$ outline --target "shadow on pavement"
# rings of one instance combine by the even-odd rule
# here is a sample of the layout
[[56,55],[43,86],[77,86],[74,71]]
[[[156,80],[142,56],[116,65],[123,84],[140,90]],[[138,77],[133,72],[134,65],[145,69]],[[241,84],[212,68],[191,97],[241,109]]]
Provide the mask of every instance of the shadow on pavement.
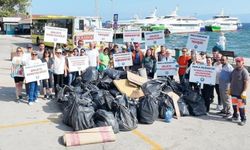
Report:
[[9,102],[16,101],[16,95],[15,90],[16,92],[15,87],[8,87],[0,86],[0,101]]

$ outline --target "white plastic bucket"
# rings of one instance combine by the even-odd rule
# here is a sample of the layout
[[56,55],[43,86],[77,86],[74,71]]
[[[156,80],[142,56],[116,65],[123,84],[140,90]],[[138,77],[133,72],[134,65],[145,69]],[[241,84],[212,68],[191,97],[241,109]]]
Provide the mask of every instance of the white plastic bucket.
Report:
[[147,75],[146,68],[140,68],[139,70],[138,68],[139,75],[145,78],[147,78]]

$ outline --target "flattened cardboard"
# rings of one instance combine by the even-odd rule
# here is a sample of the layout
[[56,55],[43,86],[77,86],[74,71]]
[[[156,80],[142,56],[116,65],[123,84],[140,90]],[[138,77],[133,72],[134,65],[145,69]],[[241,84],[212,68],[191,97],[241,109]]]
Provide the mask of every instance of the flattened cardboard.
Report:
[[136,74],[132,73],[128,71],[127,72],[127,77],[129,81],[136,84],[141,86],[148,81],[148,79],[140,76]]

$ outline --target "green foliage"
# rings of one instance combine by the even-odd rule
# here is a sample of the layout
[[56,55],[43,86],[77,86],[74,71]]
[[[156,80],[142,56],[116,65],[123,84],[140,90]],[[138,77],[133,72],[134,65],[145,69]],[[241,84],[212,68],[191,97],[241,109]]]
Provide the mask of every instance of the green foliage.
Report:
[[29,5],[29,0],[0,0],[0,17],[16,16],[17,15],[26,14],[27,12],[27,8]]

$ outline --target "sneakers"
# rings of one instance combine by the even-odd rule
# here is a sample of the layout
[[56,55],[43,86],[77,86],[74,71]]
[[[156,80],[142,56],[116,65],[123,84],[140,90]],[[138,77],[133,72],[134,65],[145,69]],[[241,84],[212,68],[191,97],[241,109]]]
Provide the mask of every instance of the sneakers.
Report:
[[36,100],[34,100],[35,103],[39,103],[38,102],[37,98]]
[[246,124],[246,120],[244,120],[240,122],[239,121],[238,125],[243,126]]
[[238,117],[232,117],[231,120],[233,123],[239,123],[240,122],[240,118]]
[[224,117],[223,115],[223,118],[231,120],[229,119],[233,119],[231,118],[233,117],[231,113],[227,113]]
[[46,100],[50,97],[48,95],[44,95],[44,100]]
[[28,105],[30,105],[30,106],[34,104],[34,102],[29,102]]
[[222,111],[223,110],[223,106],[221,105],[217,105],[216,111],[217,110],[218,111]]

